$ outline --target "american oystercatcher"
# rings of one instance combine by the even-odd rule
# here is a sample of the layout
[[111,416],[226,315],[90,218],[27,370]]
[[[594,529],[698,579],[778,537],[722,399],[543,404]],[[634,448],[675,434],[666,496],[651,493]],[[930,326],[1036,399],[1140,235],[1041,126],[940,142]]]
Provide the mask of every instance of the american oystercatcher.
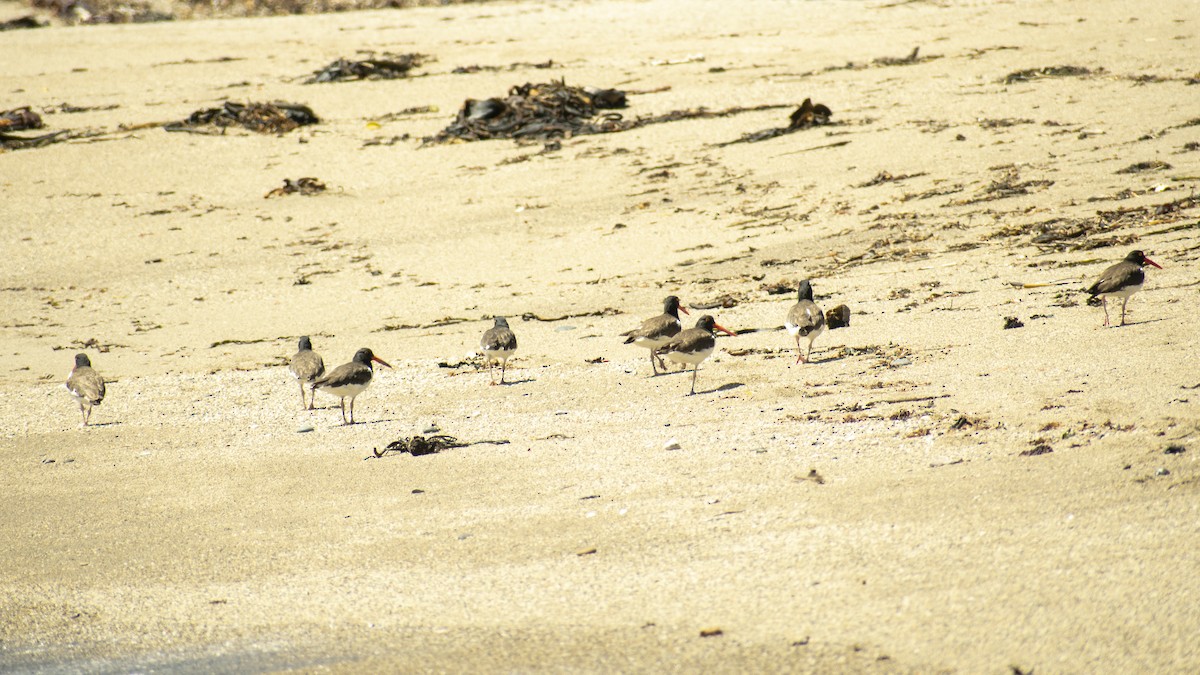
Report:
[[105,384],[103,378],[91,366],[90,360],[86,354],[80,353],[75,356],[75,364],[64,385],[79,404],[82,416],[82,426],[88,425],[92,408],[101,403],[105,395]]
[[[289,370],[298,381],[302,400],[302,407],[310,410],[314,409],[315,390],[311,390],[311,385],[324,374],[325,368],[322,358],[312,350],[310,338],[306,336],[299,339],[299,351],[291,357],[289,364]],[[310,393],[307,399],[304,390],[306,384],[310,385]]]
[[654,360],[657,359],[662,364],[661,357],[657,355],[660,348],[678,334],[681,330],[679,311],[690,314],[686,308],[682,307],[678,297],[671,295],[664,298],[664,312],[660,315],[646,320],[637,328],[621,334],[627,338],[623,344],[632,344],[650,349],[651,364],[655,375],[660,374]]
[[1122,261],[1107,268],[1086,292],[1092,297],[1101,297],[1105,315],[1104,326],[1110,326],[1106,300],[1110,297],[1118,297],[1122,299],[1121,326],[1125,325],[1126,307],[1129,297],[1142,289],[1146,277],[1142,266],[1147,264],[1162,270],[1160,265],[1146,257],[1140,249],[1129,253]]
[[[370,348],[362,348],[356,352],[351,362],[339,366],[327,375],[315,381],[312,386],[314,391],[319,390],[340,398],[343,422],[347,424],[354,424],[353,410],[355,397],[369,386],[373,375],[372,362],[376,362],[391,369],[391,365],[375,356]],[[350,400],[350,415],[347,423],[345,400],[348,396]]]
[[[785,324],[787,331],[795,338],[797,346],[797,363],[804,362],[808,364],[813,342],[826,328],[826,316],[813,300],[812,288],[809,280],[804,280],[799,283],[798,294],[798,301],[790,308]],[[808,348],[806,353],[801,352],[800,342],[805,336],[808,340]]]
[[488,366],[492,385],[498,384],[494,378],[494,363],[499,362],[501,366],[501,378],[499,384],[504,384],[504,379],[507,361],[517,349],[517,338],[509,326],[506,318],[497,316],[494,320],[494,326],[486,331],[483,335],[480,343],[480,348],[485,357],[485,361]]
[[732,336],[737,334],[717,324],[711,315],[703,315],[698,320],[695,327],[678,333],[675,337],[667,341],[659,350],[666,358],[678,363],[694,365],[693,379],[689,395],[695,394],[695,383],[700,363],[710,356],[715,347],[714,328]]

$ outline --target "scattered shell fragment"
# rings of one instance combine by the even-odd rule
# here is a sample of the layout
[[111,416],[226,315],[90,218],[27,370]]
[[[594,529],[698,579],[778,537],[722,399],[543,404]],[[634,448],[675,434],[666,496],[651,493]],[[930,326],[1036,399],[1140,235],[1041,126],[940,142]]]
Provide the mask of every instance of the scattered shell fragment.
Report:
[[682,446],[680,444],[675,438],[672,438],[664,444],[663,449],[668,451],[675,450],[680,450]]

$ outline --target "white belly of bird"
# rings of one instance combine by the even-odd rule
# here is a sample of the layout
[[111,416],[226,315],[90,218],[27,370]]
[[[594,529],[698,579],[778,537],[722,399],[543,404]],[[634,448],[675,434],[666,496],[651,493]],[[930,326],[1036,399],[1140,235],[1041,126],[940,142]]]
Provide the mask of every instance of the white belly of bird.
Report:
[[637,337],[632,344],[653,350],[655,350],[667,343],[672,338],[668,337],[660,338]]
[[485,358],[489,361],[506,361],[517,350],[484,350]]
[[1143,285],[1136,286],[1129,286],[1117,291],[1099,294],[1101,297],[1105,297],[1127,299],[1134,294],[1142,290]]
[[699,364],[711,355],[713,349],[692,352],[671,352],[664,354],[665,358],[678,363],[684,363],[694,365]]
[[347,397],[352,398],[358,395],[368,387],[369,383],[363,384],[347,384],[335,387],[320,387],[316,390],[322,392],[338,397]]

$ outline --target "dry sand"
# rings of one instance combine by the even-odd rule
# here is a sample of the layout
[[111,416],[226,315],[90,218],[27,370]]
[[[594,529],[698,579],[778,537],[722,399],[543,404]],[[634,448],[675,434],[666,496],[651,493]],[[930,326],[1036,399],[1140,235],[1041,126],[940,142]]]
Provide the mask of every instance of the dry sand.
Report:
[[[370,671],[1188,673],[1200,671],[1200,371],[1198,163],[1197,2],[647,2],[493,3],[316,16],[24,30],[0,34],[0,107],[78,105],[87,112],[44,114],[49,129],[100,130],[100,136],[0,154],[0,495],[0,671]],[[464,99],[503,95],[511,85],[550,80],[633,91],[625,116],[816,101],[832,107],[836,123],[757,143],[718,145],[786,122],[789,107],[569,139],[552,152],[504,140],[420,148],[419,139],[445,128]],[[675,293],[691,306],[731,294],[738,304],[711,312],[741,336],[721,338],[688,397],[689,373],[650,377],[646,354],[618,338]],[[333,398],[306,412],[284,364],[305,334],[332,367],[366,345],[392,364],[356,402],[357,425],[343,427]],[[228,100],[306,102],[324,121],[283,135],[170,133],[154,126]],[[819,337],[812,364],[798,365],[782,323],[793,296],[767,294],[762,285],[811,277],[820,305],[849,304],[852,326]],[[1109,329],[1079,288],[1135,247],[1162,264],[1130,304],[1130,326]],[[302,76],[361,49],[435,56],[406,80],[303,85]],[[465,364],[494,313],[511,316],[521,347],[502,388]],[[62,383],[78,350],[111,381],[86,430]],[[371,452],[432,425],[465,441],[507,440],[418,457]],[[263,199],[267,191],[302,175],[325,181],[326,194]],[[1016,70],[1083,66],[1092,74],[1004,83]],[[1034,242],[1043,228],[1092,227],[1076,237]],[[887,66],[919,46],[925,61]],[[23,13],[16,3],[0,3],[0,20]],[[1171,168],[1118,174],[1150,160]],[[437,112],[384,117],[420,105]]]

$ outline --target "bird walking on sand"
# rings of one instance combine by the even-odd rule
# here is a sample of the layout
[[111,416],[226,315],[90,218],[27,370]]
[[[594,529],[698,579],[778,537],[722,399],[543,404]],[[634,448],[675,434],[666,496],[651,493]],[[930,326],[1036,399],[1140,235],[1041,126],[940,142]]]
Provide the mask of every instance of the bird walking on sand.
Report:
[[[375,356],[370,348],[362,348],[356,352],[351,362],[339,366],[331,372],[313,383],[313,391],[320,390],[340,398],[342,414],[344,424],[354,424],[353,410],[355,397],[368,387],[373,377],[372,361],[391,369],[390,364]],[[347,423],[345,400],[348,396],[350,400],[350,415]]]
[[[795,338],[797,346],[797,358],[796,363],[809,363],[813,341],[826,329],[826,316],[813,300],[813,293],[809,279],[799,282],[798,295],[798,301],[790,308],[785,324],[787,331]],[[805,337],[809,340],[807,352],[801,352],[800,340]]]
[[1110,326],[1106,300],[1110,297],[1118,297],[1122,299],[1121,326],[1125,325],[1126,307],[1129,297],[1142,289],[1145,279],[1144,264],[1162,269],[1160,265],[1151,260],[1140,250],[1133,250],[1122,261],[1105,269],[1098,279],[1085,291],[1092,297],[1101,297],[1105,315],[1104,326]]
[[659,350],[668,359],[678,363],[687,364],[692,364],[694,368],[691,389],[688,395],[694,395],[696,379],[700,363],[709,357],[715,348],[715,337],[713,333],[714,329],[722,331],[733,337],[737,334],[717,324],[711,315],[703,315],[698,320],[695,327],[682,331],[663,345]]
[[646,320],[637,328],[621,334],[627,338],[624,343],[644,347],[650,349],[650,358],[654,375],[659,375],[659,370],[655,363],[656,358],[665,371],[666,367],[658,353],[659,349],[674,337],[681,332],[681,325],[679,317],[679,311],[690,314],[686,308],[681,306],[679,298],[671,294],[664,299],[664,312],[660,315]]
[[517,351],[517,338],[509,326],[506,318],[498,316],[494,318],[494,326],[486,331],[483,335],[480,343],[480,348],[485,358],[485,362],[488,366],[492,385],[496,385],[494,374],[494,363],[499,362],[501,366],[501,376],[499,384],[505,384],[504,379],[507,360]]
[[86,427],[89,423],[92,408],[101,403],[105,395],[105,383],[102,377],[91,366],[90,360],[86,354],[80,353],[75,356],[75,364],[64,385],[79,404],[82,416],[81,426]]
[[[289,369],[299,383],[302,402],[302,408],[310,410],[314,409],[315,390],[312,386],[325,372],[325,367],[321,356],[313,351],[310,339],[307,335],[299,339],[299,351],[290,358]],[[306,384],[310,386],[310,394],[306,398],[305,389]]]

